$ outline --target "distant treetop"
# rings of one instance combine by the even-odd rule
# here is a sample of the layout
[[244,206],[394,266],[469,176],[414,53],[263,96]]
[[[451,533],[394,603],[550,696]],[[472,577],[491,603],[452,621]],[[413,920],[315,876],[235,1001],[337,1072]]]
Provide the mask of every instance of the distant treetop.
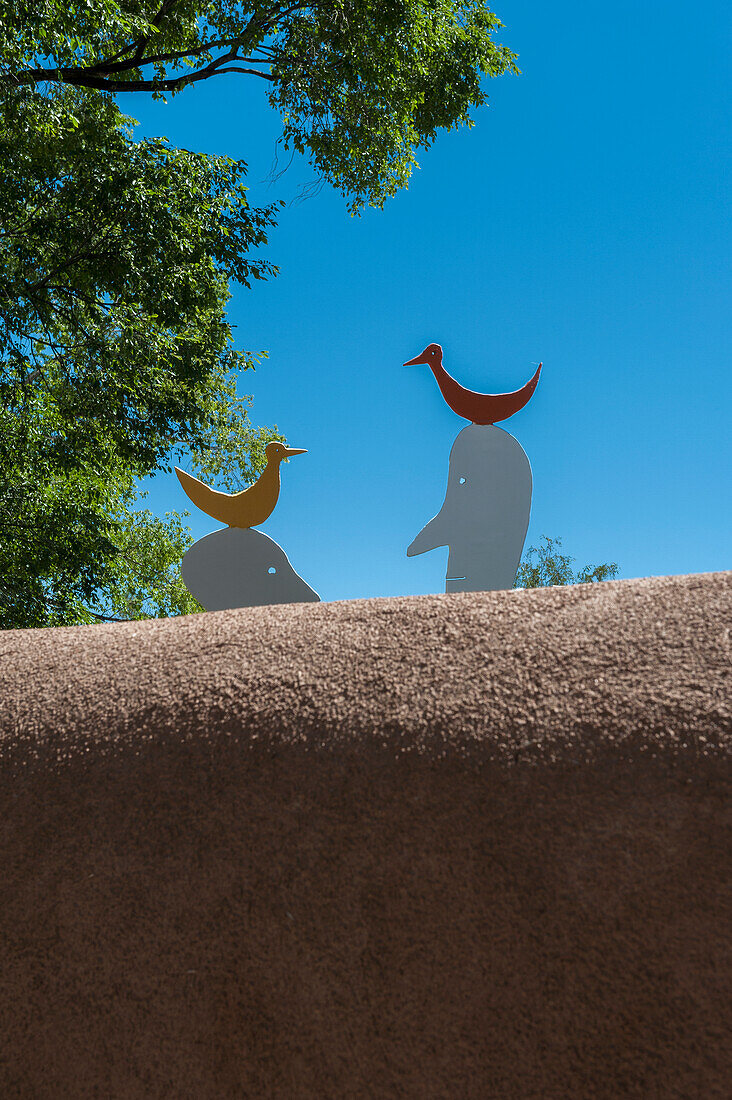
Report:
[[539,547],[529,547],[519,567],[514,588],[531,588],[599,582],[616,579],[619,568],[615,562],[604,563],[594,566],[588,565],[576,572],[573,568],[574,558],[560,553],[561,539],[542,536]]

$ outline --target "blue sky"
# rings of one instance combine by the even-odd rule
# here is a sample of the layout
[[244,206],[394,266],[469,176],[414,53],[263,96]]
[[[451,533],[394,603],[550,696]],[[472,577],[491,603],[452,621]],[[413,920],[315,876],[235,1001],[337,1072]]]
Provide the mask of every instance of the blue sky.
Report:
[[[732,367],[730,196],[730,8],[719,0],[691,8],[673,0],[593,5],[573,0],[555,8],[535,0],[496,0],[495,9],[506,25],[499,39],[518,52],[522,75],[490,81],[490,106],[476,114],[476,127],[440,136],[405,190],[384,209],[353,219],[330,188],[303,202],[296,198],[314,173],[299,159],[273,184],[267,182],[281,125],[256,79],[231,75],[198,85],[165,104],[120,96],[120,105],[142,123],[137,134],[164,134],[176,145],[246,159],[253,205],[283,198],[289,203],[265,253],[282,269],[278,279],[234,292],[229,313],[240,347],[270,353],[262,367],[242,377],[242,391],[254,393],[253,421],[278,426],[292,444],[309,450],[283,467],[280,504],[262,529],[282,545],[297,571],[327,600],[443,591],[447,549],[407,559],[406,546],[443,503],[450,445],[465,422],[447,408],[427,367],[401,366],[432,340],[444,345],[446,369],[471,388],[495,393],[518,388],[543,360],[542,380],[531,403],[504,425],[521,443],[533,464],[534,496],[527,545],[544,535],[558,536],[579,565],[616,560],[621,578],[730,569],[730,371]],[[147,484],[155,511],[187,508],[176,479],[159,476]],[[190,516],[196,538],[217,527],[206,516]]]

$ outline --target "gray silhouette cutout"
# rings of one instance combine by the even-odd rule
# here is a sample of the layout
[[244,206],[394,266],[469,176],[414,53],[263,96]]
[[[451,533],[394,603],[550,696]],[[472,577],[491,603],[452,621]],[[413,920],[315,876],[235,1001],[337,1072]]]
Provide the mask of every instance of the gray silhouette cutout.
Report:
[[445,592],[503,590],[513,586],[518,568],[529,522],[532,488],[532,476],[529,460],[517,440],[501,428],[471,424],[463,429],[456,438],[450,454],[447,490],[441,510],[418,534],[407,550],[408,557],[420,554],[440,546],[449,545]]
[[203,537],[190,548],[182,559],[181,572],[185,585],[196,599],[209,611],[214,611],[254,606],[302,602],[318,602],[321,598],[294,570],[282,548],[265,534],[250,528],[229,527]]

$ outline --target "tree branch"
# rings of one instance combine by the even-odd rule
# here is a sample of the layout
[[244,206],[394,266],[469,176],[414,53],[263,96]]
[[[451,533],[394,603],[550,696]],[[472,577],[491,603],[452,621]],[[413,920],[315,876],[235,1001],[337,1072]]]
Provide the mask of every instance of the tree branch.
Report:
[[[105,75],[110,73],[123,72],[143,67],[143,66],[163,61],[173,61],[196,57],[211,50],[227,47],[237,47],[240,42],[239,38],[225,38],[206,42],[187,50],[176,51],[164,54],[144,56],[141,54],[125,61],[101,61],[94,65],[81,68],[71,67],[63,71]],[[33,72],[49,71],[37,69]]]
[[[254,69],[221,69],[231,60],[244,61],[252,65],[270,65],[278,52],[264,45],[263,41],[276,23],[312,5],[310,0],[275,0],[265,11],[257,10],[260,5],[255,5],[250,18],[236,37],[216,39],[183,50],[145,56],[145,50],[154,39],[154,35],[144,35],[125,46],[112,56],[93,65],[25,69],[19,72],[0,76],[0,84],[31,85],[44,82],[66,84],[114,93],[128,91],[173,92],[221,71],[241,72],[247,75],[257,75],[274,83],[273,76]],[[199,57],[207,52],[232,46],[231,54],[218,57],[210,65],[191,74],[176,78],[122,81],[111,79],[109,75],[135,71],[149,64],[180,61]],[[150,25],[159,28],[181,0],[164,0]],[[237,49],[245,46],[249,54],[259,52],[265,56],[234,57]]]
[[33,296],[36,291],[45,289],[53,278],[60,273],[68,269],[83,260],[100,259],[105,257],[114,242],[110,240],[111,231],[107,231],[90,251],[77,251],[61,263],[52,268],[46,275],[34,283],[29,283],[24,280],[24,288],[29,297]]
[[[135,40],[109,59],[110,63],[114,63],[120,58],[124,57],[129,53],[134,51],[132,67],[136,67],[134,63],[134,57],[142,57],[145,47],[150,41],[150,35]],[[160,8],[150,24],[152,26],[159,27],[165,17],[175,6],[178,0],[164,0]]]
[[[309,4],[301,1],[289,4],[274,4],[267,13],[253,13],[247,24],[236,37],[211,40],[188,49],[169,53],[145,56],[145,50],[152,40],[152,35],[144,36],[127,45],[110,58],[86,67],[73,66],[29,69],[0,78],[0,83],[24,85],[46,82],[67,84],[111,92],[130,91],[173,91],[213,74],[230,60],[245,61],[250,64],[271,64],[272,56],[235,58],[237,48],[253,42],[255,50],[271,51],[256,41],[264,38],[277,20],[286,18]],[[222,55],[209,65],[195,73],[180,77],[148,81],[138,80],[121,82],[109,79],[109,74],[129,72],[154,63],[179,61],[199,57],[211,50],[232,47],[229,55]],[[179,0],[164,0],[151,25],[160,26]],[[271,76],[257,70],[236,68],[229,70],[257,76],[273,81]]]
[[150,92],[174,92],[188,85],[204,80],[220,71],[233,71],[256,76],[273,83],[275,78],[268,73],[252,68],[221,69],[222,66],[239,59],[229,53],[216,59],[204,68],[177,78],[145,80],[110,80],[103,75],[104,71],[100,65],[96,70],[71,68],[56,70],[30,70],[23,74],[19,74],[15,79],[16,84],[33,84],[45,81],[95,89],[115,93],[143,91]]

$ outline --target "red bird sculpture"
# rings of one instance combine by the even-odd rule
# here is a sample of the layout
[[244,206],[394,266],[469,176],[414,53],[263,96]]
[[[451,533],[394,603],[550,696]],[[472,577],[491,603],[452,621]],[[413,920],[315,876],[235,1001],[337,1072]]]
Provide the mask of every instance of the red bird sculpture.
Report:
[[431,344],[419,355],[403,365],[425,364],[429,366],[448,405],[460,416],[478,425],[491,425],[508,418],[525,406],[532,396],[536,388],[542,367],[540,363],[533,377],[521,388],[513,392],[501,394],[484,394],[469,390],[461,385],[447,373],[442,364],[443,350],[439,344]]

